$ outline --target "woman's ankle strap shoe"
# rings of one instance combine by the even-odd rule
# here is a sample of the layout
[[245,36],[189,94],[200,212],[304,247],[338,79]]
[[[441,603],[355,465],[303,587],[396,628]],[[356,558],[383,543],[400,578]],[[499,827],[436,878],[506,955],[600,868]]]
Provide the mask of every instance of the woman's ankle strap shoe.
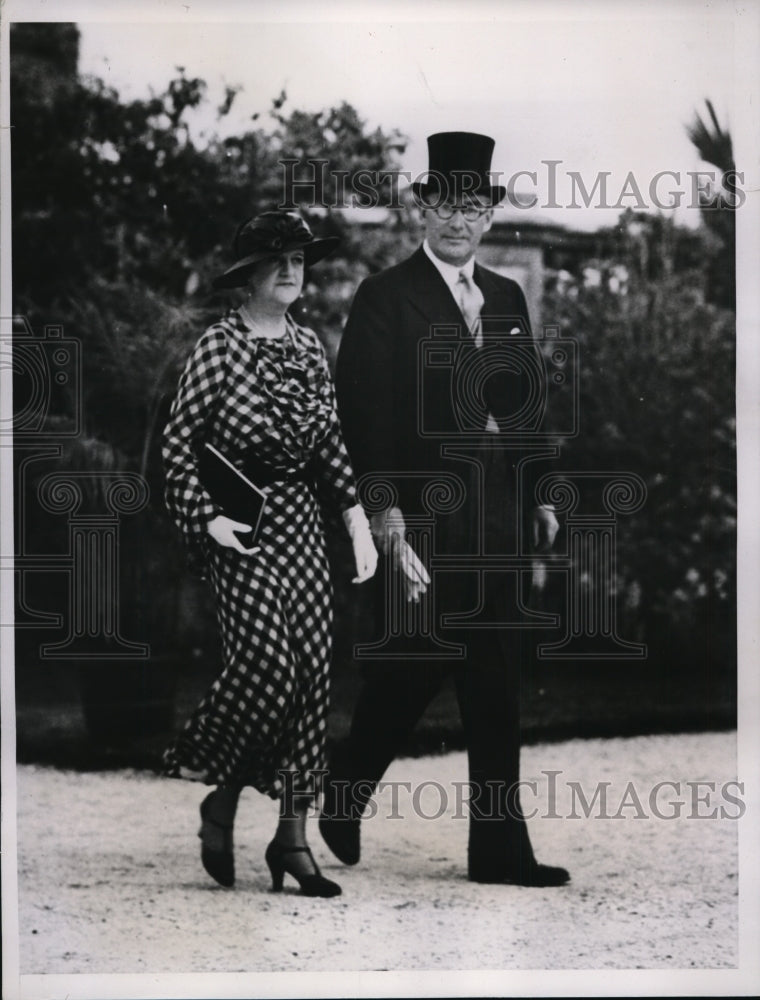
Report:
[[[285,846],[275,841],[271,841],[266,850],[265,859],[270,871],[272,879],[272,891],[281,893],[283,886],[283,880],[285,872],[291,875],[299,884],[304,895],[312,897],[322,897],[327,898],[340,895],[342,890],[338,884],[322,876],[318,866],[308,846]],[[292,865],[288,867],[287,854],[302,853],[307,854],[315,871],[311,873],[304,874],[295,870]]]

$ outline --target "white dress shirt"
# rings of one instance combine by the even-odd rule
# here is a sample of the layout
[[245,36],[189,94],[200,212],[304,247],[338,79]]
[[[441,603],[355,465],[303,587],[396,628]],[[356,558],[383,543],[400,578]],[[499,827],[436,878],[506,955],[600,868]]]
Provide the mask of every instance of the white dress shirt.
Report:
[[440,259],[435,255],[430,247],[427,238],[423,243],[423,250],[439,272],[450,290],[456,302],[458,302],[457,286],[462,272],[471,280],[473,279],[475,260],[474,256],[469,259],[464,265],[460,266],[453,265]]
[[[475,260],[474,256],[461,266],[455,266],[438,258],[433,252],[426,238],[423,243],[423,250],[440,273],[451,293],[455,303],[459,306],[458,286],[462,272],[474,284],[474,270]],[[489,412],[485,430],[491,433],[499,433],[499,428],[491,414]]]

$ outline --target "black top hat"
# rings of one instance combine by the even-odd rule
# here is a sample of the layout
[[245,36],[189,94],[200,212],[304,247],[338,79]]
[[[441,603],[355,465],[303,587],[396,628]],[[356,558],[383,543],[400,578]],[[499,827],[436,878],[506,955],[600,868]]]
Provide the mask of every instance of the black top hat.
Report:
[[265,212],[244,222],[238,227],[233,244],[233,252],[236,259],[234,264],[213,280],[213,288],[220,289],[239,287],[246,284],[253,266],[264,259],[276,257],[283,253],[299,249],[303,249],[305,264],[310,265],[316,263],[333,251],[340,241],[337,237],[315,238],[307,224],[297,213],[279,210]]
[[417,199],[458,200],[468,194],[477,194],[488,198],[493,206],[504,198],[507,190],[501,185],[492,185],[490,179],[491,159],[495,143],[490,136],[467,132],[443,132],[428,136],[428,178],[426,182],[414,182],[412,186],[413,193]]

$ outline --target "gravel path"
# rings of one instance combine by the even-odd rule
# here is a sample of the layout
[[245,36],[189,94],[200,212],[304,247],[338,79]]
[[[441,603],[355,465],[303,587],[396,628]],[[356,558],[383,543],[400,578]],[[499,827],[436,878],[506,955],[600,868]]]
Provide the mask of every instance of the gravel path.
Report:
[[[720,789],[735,777],[735,734],[707,734],[566,742],[524,749],[523,778],[538,784],[523,791],[524,810],[539,810],[529,824],[538,859],[570,868],[573,882],[564,888],[543,890],[472,884],[465,879],[466,820],[457,817],[456,783],[467,780],[464,754],[396,761],[386,779],[426,785],[416,802],[428,817],[447,809],[437,820],[411,814],[411,794],[399,789],[399,820],[386,818],[393,804],[387,792],[378,797],[378,816],[363,823],[363,863],[349,870],[333,861],[311,820],[311,842],[326,874],[343,884],[343,896],[330,900],[307,900],[287,878],[284,894],[271,894],[263,854],[276,820],[276,804],[250,791],[242,797],[236,829],[237,887],[220,889],[202,871],[198,858],[197,809],[202,787],[131,771],[83,774],[23,765],[18,772],[20,970],[23,974],[107,973],[275,972],[288,970],[725,969],[737,966],[737,822],[720,814],[738,812]],[[574,819],[569,782],[578,782],[588,800],[598,782],[607,782],[607,813],[621,818],[599,818],[599,801],[585,819],[577,799]],[[651,814],[650,789],[664,779],[681,784],[678,791],[663,787],[656,800],[663,815],[675,812],[674,799],[684,802],[680,818],[662,820]],[[714,781],[716,791],[702,790],[698,813],[719,812],[713,820],[694,818],[689,781]],[[541,818],[550,809],[547,770],[558,771],[554,812],[563,818]]]

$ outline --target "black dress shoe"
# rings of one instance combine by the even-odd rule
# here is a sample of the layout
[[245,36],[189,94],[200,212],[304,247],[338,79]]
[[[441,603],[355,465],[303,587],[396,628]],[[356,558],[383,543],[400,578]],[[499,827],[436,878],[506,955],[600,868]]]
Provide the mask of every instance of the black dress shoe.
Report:
[[[204,869],[216,882],[225,887],[229,888],[233,886],[235,881],[235,875],[233,845],[233,829],[232,825],[221,824],[210,816],[210,801],[215,792],[211,792],[202,802],[200,807],[201,825],[198,835],[201,839],[201,858]],[[207,837],[209,832],[209,825],[221,831],[222,848],[208,846]]]
[[357,819],[334,816],[324,812],[319,819],[319,829],[324,841],[333,854],[343,863],[347,865],[356,865],[360,859],[360,821]]
[[570,875],[568,871],[561,867],[535,863],[513,874],[502,874],[485,871],[470,870],[469,879],[479,883],[516,885],[530,887],[554,887],[563,885],[570,881]]

